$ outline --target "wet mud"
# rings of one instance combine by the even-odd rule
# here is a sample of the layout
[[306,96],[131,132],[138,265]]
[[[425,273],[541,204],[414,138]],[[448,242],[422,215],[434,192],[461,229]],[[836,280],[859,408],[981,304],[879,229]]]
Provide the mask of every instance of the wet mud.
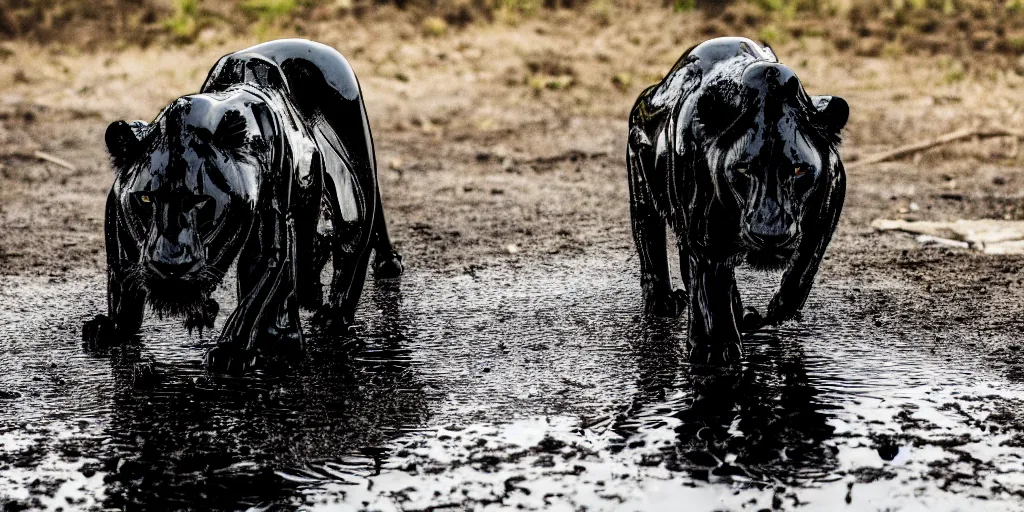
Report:
[[[933,331],[929,317],[895,323],[879,311],[902,311],[924,293],[893,278],[875,284],[826,275],[818,279],[801,323],[745,337],[745,363],[728,369],[689,365],[684,354],[685,321],[642,318],[635,256],[612,250],[520,268],[499,265],[463,273],[411,269],[401,280],[368,286],[358,315],[358,333],[343,337],[310,336],[308,356],[295,371],[230,378],[209,374],[199,361],[212,335],[190,335],[174,320],[149,320],[134,343],[98,351],[85,351],[80,342],[80,322],[103,307],[103,279],[99,274],[80,278],[6,277],[0,306],[0,509],[321,508],[363,510],[515,509],[542,510],[713,510],[797,509],[802,510],[1019,510],[1024,504],[1024,433],[1016,420],[1024,408],[1024,385],[964,347],[992,333],[951,322]],[[740,272],[740,287],[749,303],[763,307],[779,277]],[[233,306],[231,294],[220,290],[224,311]]]

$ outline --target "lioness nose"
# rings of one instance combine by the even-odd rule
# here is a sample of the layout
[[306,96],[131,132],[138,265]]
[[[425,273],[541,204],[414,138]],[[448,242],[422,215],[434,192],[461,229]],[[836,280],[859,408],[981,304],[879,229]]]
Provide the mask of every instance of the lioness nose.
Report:
[[197,261],[189,260],[188,261],[166,262],[153,261],[149,263],[155,271],[165,278],[177,278],[187,273],[195,267]]
[[779,247],[787,245],[791,241],[793,237],[790,233],[776,234],[766,234],[753,232],[749,232],[749,236],[753,239],[754,242],[763,247]]

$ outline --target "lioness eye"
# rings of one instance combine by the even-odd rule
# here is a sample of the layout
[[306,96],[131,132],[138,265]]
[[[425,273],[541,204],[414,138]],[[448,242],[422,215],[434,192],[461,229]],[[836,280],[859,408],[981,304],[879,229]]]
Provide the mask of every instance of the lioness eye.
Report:
[[806,173],[806,168],[802,166],[796,166],[794,169],[794,176],[800,176]]
[[140,194],[140,200],[144,203],[149,203],[151,202],[151,198],[150,196],[146,194],[142,194],[141,196]]
[[744,174],[745,174],[748,172],[748,168],[745,166],[739,166],[735,169],[737,173]]

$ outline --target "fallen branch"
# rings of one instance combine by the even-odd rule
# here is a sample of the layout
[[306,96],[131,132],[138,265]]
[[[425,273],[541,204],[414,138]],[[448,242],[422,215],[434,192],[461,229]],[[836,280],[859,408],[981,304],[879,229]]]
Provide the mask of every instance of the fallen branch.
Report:
[[73,172],[77,170],[75,166],[69,162],[53,155],[37,150],[30,153],[28,152],[15,152],[0,154],[0,158],[8,158],[12,157],[21,158],[33,158],[55,164],[68,170]]
[[1014,137],[1018,139],[1024,139],[1024,132],[998,127],[993,128],[980,128],[966,129],[948,133],[931,140],[907,145],[865,157],[847,165],[846,169],[850,170],[869,165],[893,160],[925,151],[943,145],[972,138]]
[[33,156],[41,160],[47,161],[63,167],[68,170],[73,172],[77,170],[75,166],[69,162],[65,160],[55,156],[40,151],[33,152]]

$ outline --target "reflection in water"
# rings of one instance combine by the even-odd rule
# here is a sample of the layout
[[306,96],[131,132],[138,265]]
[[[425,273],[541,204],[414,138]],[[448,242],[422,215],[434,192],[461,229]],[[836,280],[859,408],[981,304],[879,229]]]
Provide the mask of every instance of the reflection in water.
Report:
[[[589,261],[548,273],[522,271],[504,288],[479,287],[473,283],[452,283],[461,304],[502,303],[502,316],[544,320],[458,330],[454,338],[486,350],[492,337],[527,349],[508,348],[504,361],[491,361],[497,373],[524,365],[528,380],[545,392],[532,397],[533,404],[553,401],[552,396],[574,397],[577,404],[599,393],[598,411],[561,408],[553,415],[492,405],[504,397],[486,384],[473,386],[486,393],[454,392],[452,400],[491,406],[487,420],[456,424],[400,438],[380,475],[366,482],[346,500],[385,509],[396,500],[406,508],[498,506],[505,509],[678,510],[683,502],[692,510],[753,510],[806,507],[812,510],[906,508],[936,510],[965,509],[1018,510],[1024,481],[1007,478],[1024,467],[1024,461],[1012,446],[1014,433],[992,435],[994,410],[1021,402],[1022,392],[965,365],[949,366],[943,359],[922,354],[920,347],[896,330],[863,319],[862,305],[846,298],[842,287],[819,286],[802,327],[771,330],[747,337],[743,364],[734,368],[694,367],[687,362],[680,346],[686,334],[680,321],[645,320],[636,315],[638,298],[625,292],[606,263]],[[744,276],[756,295],[772,290],[772,277]],[[900,307],[886,291],[864,294],[890,311]],[[545,346],[543,358],[522,357],[536,346]],[[570,390],[551,390],[550,382],[570,383]]]
[[[691,366],[686,360],[672,325],[660,320],[642,320],[637,337],[632,344],[638,363],[637,394],[628,410],[613,423],[612,429],[623,437],[623,443],[633,447],[649,442],[655,444],[660,454],[647,456],[647,464],[661,464],[673,471],[684,471],[697,480],[707,480],[722,477],[738,477],[762,484],[787,485],[826,475],[836,467],[836,445],[824,443],[834,434],[834,428],[828,425],[830,407],[816,398],[821,392],[810,384],[804,363],[806,354],[792,338],[775,332],[759,333],[747,338],[745,363],[738,367]],[[658,437],[669,429],[674,434],[668,439]]]
[[[367,291],[359,317],[366,325],[356,336],[312,340],[303,367],[286,375],[262,374],[243,379],[209,378],[200,363],[204,343],[183,337],[175,324],[147,324],[141,343],[101,356],[82,351],[76,340],[81,318],[98,307],[95,288],[103,279],[53,283],[25,278],[0,297],[24,310],[0,308],[0,389],[15,392],[0,400],[0,510],[6,496],[33,508],[106,506],[110,508],[289,506],[332,509],[344,506],[382,510],[449,508],[640,510],[749,510],[780,508],[837,509],[1022,510],[1024,487],[1020,411],[1024,411],[1024,389],[986,369],[977,357],[950,358],[923,348],[912,319],[895,328],[863,311],[898,312],[920,297],[882,285],[818,283],[801,326],[757,334],[747,339],[744,364],[731,370],[690,366],[681,351],[685,321],[642,320],[636,277],[622,273],[626,256],[588,258],[523,269],[494,268],[465,275],[411,271],[400,282]],[[979,335],[968,325],[949,324],[944,338],[967,341]],[[743,275],[746,290],[768,294],[773,279]]]
[[293,481],[279,475],[290,468],[336,460],[357,459],[359,472],[379,464],[384,443],[422,424],[427,419],[424,397],[410,364],[409,350],[403,346],[405,330],[401,293],[396,283],[381,283],[371,299],[379,311],[359,338],[310,337],[308,354],[298,370],[280,375],[256,374],[242,378],[207,376],[199,361],[172,365],[155,364],[152,376],[138,346],[121,349],[111,358],[116,380],[110,425],[112,444],[103,466],[109,473],[106,506],[118,509],[157,505],[181,509],[201,502],[205,508],[227,509],[304,501]]

